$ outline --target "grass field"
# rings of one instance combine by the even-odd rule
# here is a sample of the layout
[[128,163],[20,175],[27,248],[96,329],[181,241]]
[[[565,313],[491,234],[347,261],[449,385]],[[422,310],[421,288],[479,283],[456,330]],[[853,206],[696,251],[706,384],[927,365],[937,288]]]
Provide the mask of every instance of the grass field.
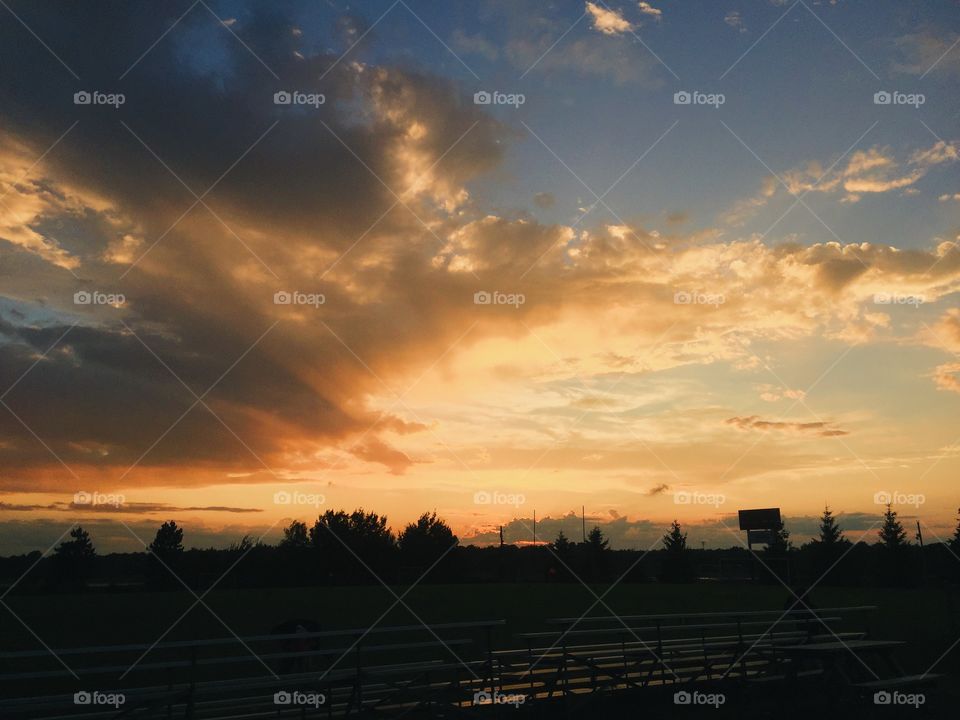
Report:
[[[194,597],[185,591],[156,593],[91,593],[75,595],[10,596],[4,602],[51,648],[155,641],[195,603]],[[531,584],[417,585],[403,600],[413,612],[426,623],[505,619],[508,626],[496,641],[506,646],[517,632],[544,630],[545,618],[583,615],[596,599],[583,585]],[[267,634],[276,625],[289,618],[314,618],[324,629],[367,628],[394,604],[396,598],[382,586],[324,588],[290,588],[267,590],[214,590],[203,600],[237,635]],[[960,618],[952,598],[944,590],[835,588],[818,588],[811,594],[816,607],[877,605],[879,610],[853,622],[857,630],[866,625],[872,637],[909,641],[898,655],[908,672],[924,672],[946,652],[960,635]],[[603,599],[609,610],[598,604],[590,615],[765,609],[783,610],[789,593],[782,587],[703,583],[694,585],[639,584],[617,586]],[[230,632],[202,606],[188,613],[164,639],[169,640],[227,636]],[[0,633],[3,649],[41,649],[39,641],[7,610],[0,610]],[[416,625],[419,619],[402,606],[397,606],[381,620],[381,625]],[[960,648],[948,653],[936,668],[960,678]],[[606,587],[596,586],[593,591],[602,596]],[[401,596],[406,588],[396,586],[394,591]]]

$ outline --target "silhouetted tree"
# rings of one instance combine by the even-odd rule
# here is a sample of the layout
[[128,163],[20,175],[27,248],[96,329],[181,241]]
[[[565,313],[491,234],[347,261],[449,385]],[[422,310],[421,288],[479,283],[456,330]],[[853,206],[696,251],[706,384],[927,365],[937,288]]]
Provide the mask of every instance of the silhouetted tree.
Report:
[[666,582],[686,582],[692,580],[694,574],[687,550],[687,534],[683,532],[678,520],[674,520],[668,532],[664,535],[662,540],[665,552],[661,566],[660,579]]
[[774,573],[774,578],[766,578],[771,579],[779,577],[781,581],[788,583],[792,581],[791,562],[791,554],[792,544],[790,540],[790,534],[782,520],[778,526],[770,531],[771,533],[770,541],[764,550],[763,561],[768,571]]
[[838,524],[829,507],[825,508],[820,518],[819,531],[819,538],[811,542],[810,547],[814,572],[823,584],[841,580],[845,576],[839,570],[840,560],[852,545],[843,535],[842,529]]
[[949,542],[950,546],[954,553],[960,552],[960,509],[958,509],[958,523],[954,533],[952,537]]
[[609,552],[609,543],[599,526],[594,526],[587,535],[586,541],[582,544],[584,566],[581,573],[591,580],[597,580],[605,576],[607,565],[607,556]]
[[574,543],[568,539],[562,529],[558,533],[557,538],[548,546],[552,554],[551,576],[556,579],[568,581],[573,579],[573,568],[576,561],[576,547]]
[[93,543],[89,535],[81,526],[77,526],[70,533],[71,540],[61,542],[54,550],[54,566],[57,572],[57,585],[84,586],[90,574],[96,553]]
[[820,526],[819,524],[820,537],[819,542],[826,546],[831,547],[843,545],[849,545],[849,541],[844,538],[842,529],[837,523],[829,507],[825,507],[824,511],[820,518]]
[[347,578],[355,581],[372,582],[395,574],[394,557],[396,550],[396,540],[387,525],[387,518],[374,513],[365,513],[362,508],[349,513],[329,510],[320,516],[310,530],[310,542],[319,552],[323,569],[335,578]]
[[156,555],[165,560],[183,552],[184,548],[182,543],[183,535],[183,530],[177,526],[175,522],[171,520],[163,523],[157,532],[153,541],[149,546],[149,550]]
[[786,555],[792,547],[790,539],[790,534],[781,520],[777,527],[772,530],[771,542],[766,545],[765,552],[770,555],[777,556]]
[[301,521],[293,520],[283,531],[284,536],[278,546],[288,548],[305,548],[310,546],[307,524]]
[[426,569],[435,564],[443,565],[441,558],[460,542],[448,525],[434,513],[423,513],[415,523],[409,523],[400,534],[397,543],[399,548],[401,560],[404,564]]
[[909,544],[905,530],[897,517],[897,513],[892,510],[892,506],[888,504],[884,517],[883,524],[879,532],[880,543],[887,548],[891,549],[903,547]]
[[157,531],[153,542],[148,546],[147,569],[147,582],[149,586],[158,588],[169,587],[180,587],[181,583],[179,579],[182,568],[182,557],[184,549],[182,544],[183,530],[177,526],[175,522],[171,520],[163,523]]

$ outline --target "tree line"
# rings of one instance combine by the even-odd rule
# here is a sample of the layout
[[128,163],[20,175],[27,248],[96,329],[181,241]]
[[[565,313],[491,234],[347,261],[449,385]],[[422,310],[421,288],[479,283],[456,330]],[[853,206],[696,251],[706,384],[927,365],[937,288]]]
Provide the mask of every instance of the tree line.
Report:
[[691,550],[683,526],[675,520],[662,538],[661,547],[648,551],[612,550],[600,526],[594,526],[581,543],[570,540],[561,530],[552,542],[535,545],[487,547],[463,546],[446,522],[434,513],[425,513],[394,535],[383,515],[358,509],[351,512],[327,510],[310,526],[298,519],[290,522],[276,546],[246,536],[226,549],[184,549],[184,530],[171,520],[163,523],[143,552],[98,555],[90,534],[78,525],[47,559],[38,552],[0,560],[0,578],[14,578],[26,573],[17,591],[76,590],[97,585],[117,590],[126,585],[156,589],[219,587],[271,587],[304,585],[427,582],[500,582],[519,581],[580,582],[639,581],[694,582],[717,563],[768,582],[909,586],[925,582],[955,582],[960,579],[960,522],[951,540],[921,548],[910,541],[896,511],[888,505],[875,544],[849,541],[829,507],[820,516],[818,537],[796,548],[784,523],[774,530],[768,544],[754,556],[737,547],[721,550]]

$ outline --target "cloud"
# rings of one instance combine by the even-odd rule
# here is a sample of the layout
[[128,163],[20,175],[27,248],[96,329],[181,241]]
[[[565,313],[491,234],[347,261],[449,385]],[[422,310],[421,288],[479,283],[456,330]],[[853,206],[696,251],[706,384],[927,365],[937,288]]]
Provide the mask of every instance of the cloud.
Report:
[[662,18],[662,12],[659,8],[654,7],[648,2],[641,0],[639,3],[639,9],[642,14],[653,18],[659,22]]
[[622,14],[605,6],[601,7],[600,5],[588,1],[586,4],[586,11],[590,16],[592,20],[594,28],[603,34],[613,36],[622,34],[633,31],[633,25],[625,19]]
[[742,430],[757,430],[766,431],[770,430],[781,431],[789,431],[803,433],[810,433],[825,437],[847,436],[849,432],[835,427],[829,422],[822,421],[801,423],[765,420],[757,416],[748,417],[734,417],[727,419],[725,423],[735,426]]
[[905,34],[894,39],[893,45],[900,58],[892,63],[892,69],[896,72],[912,75],[923,75],[929,72],[933,73],[954,74],[960,71],[960,55],[955,50],[960,34],[936,28],[927,28],[916,32]]
[[47,504],[21,504],[0,502],[0,511],[26,512],[41,511],[47,511],[66,512],[75,514],[79,512],[88,513],[133,514],[159,514],[175,512],[221,512],[242,514],[247,513],[261,513],[263,509],[222,506],[197,506],[179,507],[165,503],[145,502],[126,502],[114,505],[110,504],[105,504],[93,506],[75,503],[55,502]]
[[734,10],[727,13],[724,18],[724,22],[729,26],[737,30],[741,33],[747,32],[747,29],[743,22],[743,20],[740,12]]
[[553,207],[555,204],[555,198],[553,194],[545,192],[535,194],[534,199],[534,204],[541,209],[545,209]]
[[934,372],[934,380],[938,389],[951,391],[960,393],[960,363],[948,363],[937,366]]

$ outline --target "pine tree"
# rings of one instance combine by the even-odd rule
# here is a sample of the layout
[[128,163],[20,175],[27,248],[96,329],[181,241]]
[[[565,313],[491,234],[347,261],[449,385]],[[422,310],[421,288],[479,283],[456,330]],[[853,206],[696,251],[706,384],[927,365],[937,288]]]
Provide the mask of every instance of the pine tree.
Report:
[[666,550],[673,553],[682,553],[686,548],[687,534],[682,532],[681,527],[678,521],[674,520],[668,533],[665,534],[662,541]]
[[183,530],[177,526],[175,522],[171,520],[163,523],[157,532],[154,540],[149,547],[149,551],[162,559],[166,559],[182,553],[184,549],[182,544]]
[[790,540],[790,534],[781,520],[778,527],[772,530],[771,542],[767,544],[766,552],[775,555],[785,555],[792,548],[792,544]]
[[97,554],[88,533],[82,527],[78,526],[70,532],[70,536],[73,540],[61,542],[55,549],[55,556],[67,560],[75,560],[84,561],[92,558]]
[[888,504],[884,517],[883,524],[879,532],[879,537],[882,544],[888,548],[897,548],[909,545],[906,532],[897,517],[897,513],[892,510],[892,506]]
[[594,528],[588,533],[586,543],[591,552],[596,553],[601,553],[607,550],[609,543],[605,538],[599,526],[594,526]]
[[843,535],[842,529],[837,523],[835,518],[827,506],[826,506],[820,519],[820,541],[824,546],[833,547],[844,544],[848,542]]
[[683,532],[678,520],[674,520],[668,532],[663,536],[664,554],[660,572],[660,579],[666,582],[687,582],[693,579],[694,573],[686,548],[687,544],[687,534]]
[[562,558],[569,556],[572,552],[574,548],[574,543],[567,538],[562,529],[561,529],[558,534],[557,538],[551,543],[550,547],[556,554]]

